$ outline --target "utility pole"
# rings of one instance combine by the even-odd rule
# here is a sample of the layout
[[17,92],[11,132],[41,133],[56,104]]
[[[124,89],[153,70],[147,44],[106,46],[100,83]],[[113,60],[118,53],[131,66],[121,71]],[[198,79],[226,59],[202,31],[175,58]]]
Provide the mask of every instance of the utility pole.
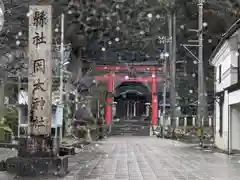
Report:
[[198,61],[199,59],[198,66],[198,104],[199,102],[198,109],[198,124],[201,129],[201,135],[200,142],[202,145],[203,135],[203,126],[204,118],[207,118],[205,117],[204,116],[205,112],[204,110],[205,102],[204,77],[203,58],[203,0],[199,0],[198,5],[198,12],[199,10],[198,19]]
[[174,11],[170,16],[169,19],[169,36],[172,37],[172,41],[173,42],[169,43],[170,63],[170,86],[171,108],[171,125],[173,129],[173,137],[176,126],[176,15]]
[[[18,96],[17,100],[17,104],[19,104],[20,99],[21,95],[21,84],[22,78],[20,74],[20,71],[18,74],[18,94],[17,98]],[[21,112],[20,114],[21,109],[19,107],[18,112],[18,138],[20,138],[20,133],[21,135],[20,131],[20,127],[22,122],[21,121]]]
[[59,104],[62,105],[63,103],[63,80],[64,72],[63,68],[64,64],[64,15],[62,12],[61,19],[61,41],[60,54],[61,52],[60,59],[60,64],[59,68],[60,74],[60,85],[59,89],[60,93]]
[[[59,108],[61,109],[60,118],[61,116],[60,120],[63,121],[63,107],[64,109],[63,100],[63,91],[64,81],[63,83],[64,79],[64,68],[63,70],[64,66],[64,21],[65,17],[64,13],[62,13],[61,18],[61,45],[60,50],[61,54],[60,59],[60,64],[59,68],[60,66],[59,72],[60,70],[60,78],[59,95],[60,95],[59,100]],[[59,135],[60,133],[60,141],[61,143],[63,136],[62,138],[63,132],[63,122],[61,122],[61,125],[59,129],[60,130]]]
[[174,131],[176,127],[176,14],[174,11],[173,16],[173,39],[172,37],[173,45],[172,43],[173,47],[173,58],[171,62],[172,68],[172,72],[170,71],[172,73],[171,82],[172,86],[171,87],[172,101],[173,107],[172,111],[173,127]]
[[167,43],[165,39],[164,44],[164,77],[165,75],[164,79],[164,83],[163,96],[163,108],[162,115],[163,117],[162,122],[163,120],[162,124],[162,128],[161,133],[162,131],[162,136],[164,139],[164,132],[166,121],[165,123],[166,119],[166,100],[167,84],[168,75],[167,66],[167,55],[166,57],[167,49]]
[[[205,90],[204,73],[203,54],[203,27],[204,29],[203,20],[203,4],[204,0],[198,0],[198,28],[197,30],[193,29],[189,29],[189,31],[196,32],[197,32],[198,36],[198,40],[189,40],[190,43],[190,41],[198,44],[182,44],[182,45],[198,62],[198,114],[197,119],[198,131],[198,135],[200,135],[200,145],[202,145],[203,136],[204,118],[206,118],[207,114],[207,106],[205,96]],[[194,53],[187,47],[198,47],[198,57],[194,55]]]

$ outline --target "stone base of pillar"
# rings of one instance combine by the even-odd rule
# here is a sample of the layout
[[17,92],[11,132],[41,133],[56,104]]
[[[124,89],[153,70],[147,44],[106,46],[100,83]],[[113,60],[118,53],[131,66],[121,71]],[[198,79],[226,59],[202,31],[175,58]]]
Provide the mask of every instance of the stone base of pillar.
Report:
[[[8,158],[5,162],[1,162],[0,169],[1,171],[5,171],[16,174],[20,176],[42,176],[55,175],[63,177],[68,173],[68,156],[58,156],[60,153],[60,149],[54,147],[54,138],[34,137],[29,138],[20,138],[18,148],[17,146],[18,152],[18,156]],[[43,145],[37,147],[38,142]]]
[[153,130],[156,130],[158,126],[156,125],[154,125],[152,126]]
[[6,170],[7,172],[16,174],[19,176],[28,176],[32,177],[41,176],[47,176],[52,175],[56,176],[63,177],[68,173],[68,157],[22,157],[16,156],[18,157],[12,157],[7,159],[5,163]]
[[159,126],[155,125],[151,125],[150,127],[150,131],[148,132],[150,132],[150,136],[154,136],[155,135],[154,132],[157,128]]
[[152,127],[148,127],[150,128],[149,132],[149,136],[154,136],[153,129]]

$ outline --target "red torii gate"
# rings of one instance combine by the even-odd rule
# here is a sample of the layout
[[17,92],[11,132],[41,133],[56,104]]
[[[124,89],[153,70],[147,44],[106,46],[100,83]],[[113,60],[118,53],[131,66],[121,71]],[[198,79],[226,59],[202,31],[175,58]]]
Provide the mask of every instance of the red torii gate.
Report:
[[[107,80],[108,82],[108,89],[107,87],[108,94],[113,93],[114,89],[114,81],[116,80],[124,82],[152,82],[152,123],[153,125],[157,125],[158,121],[158,102],[157,89],[157,85],[156,83],[161,80],[159,77],[156,77],[156,71],[162,71],[163,69],[162,67],[150,66],[146,66],[136,65],[132,66],[118,65],[115,66],[111,65],[97,65],[95,70],[104,71],[110,71],[108,75],[109,76],[96,76],[95,79],[99,81],[103,81]],[[144,77],[131,78],[127,78],[119,76],[115,76],[114,71],[124,71],[131,70],[133,69],[139,71],[152,71],[152,76]],[[112,117],[112,109],[113,97],[111,96],[107,96],[106,118],[106,123],[109,125],[111,123]]]

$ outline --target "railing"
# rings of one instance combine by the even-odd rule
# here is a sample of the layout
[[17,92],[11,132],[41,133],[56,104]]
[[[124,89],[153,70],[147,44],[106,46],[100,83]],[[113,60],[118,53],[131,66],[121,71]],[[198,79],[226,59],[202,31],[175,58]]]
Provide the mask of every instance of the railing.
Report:
[[[182,116],[180,117],[176,117],[176,127],[183,127],[181,126],[187,127],[191,126],[192,127],[197,126],[197,117],[195,116]],[[207,116],[209,117],[202,122],[204,127],[212,127],[213,123],[213,117],[211,116]],[[164,117],[160,117],[160,124],[162,125],[164,124],[165,126],[172,125],[171,117],[169,116],[168,115],[165,119],[165,122],[163,122]]]
[[[180,133],[183,137],[183,134],[186,138],[185,134],[186,135],[189,137],[196,137],[197,135],[198,126],[199,127],[197,123],[198,123],[197,118],[196,116],[183,116],[179,117],[176,117],[176,132]],[[209,117],[204,120],[206,121],[201,122],[203,126],[202,125],[203,134],[205,138],[209,138],[213,137],[214,129],[213,117],[211,116],[207,116]],[[171,129],[173,128],[172,126],[173,124],[171,120],[171,117],[166,117],[164,122],[163,119],[165,118],[161,117],[160,120],[160,126],[162,126],[167,127]]]

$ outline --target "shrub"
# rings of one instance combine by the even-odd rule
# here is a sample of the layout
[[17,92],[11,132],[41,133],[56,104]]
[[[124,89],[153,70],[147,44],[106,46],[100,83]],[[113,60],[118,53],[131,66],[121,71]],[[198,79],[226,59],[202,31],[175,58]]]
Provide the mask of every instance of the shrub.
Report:
[[17,136],[18,132],[18,114],[17,110],[13,107],[9,107],[11,108],[6,108],[4,117],[5,119],[5,120],[4,124],[9,127],[12,131],[14,136]]

